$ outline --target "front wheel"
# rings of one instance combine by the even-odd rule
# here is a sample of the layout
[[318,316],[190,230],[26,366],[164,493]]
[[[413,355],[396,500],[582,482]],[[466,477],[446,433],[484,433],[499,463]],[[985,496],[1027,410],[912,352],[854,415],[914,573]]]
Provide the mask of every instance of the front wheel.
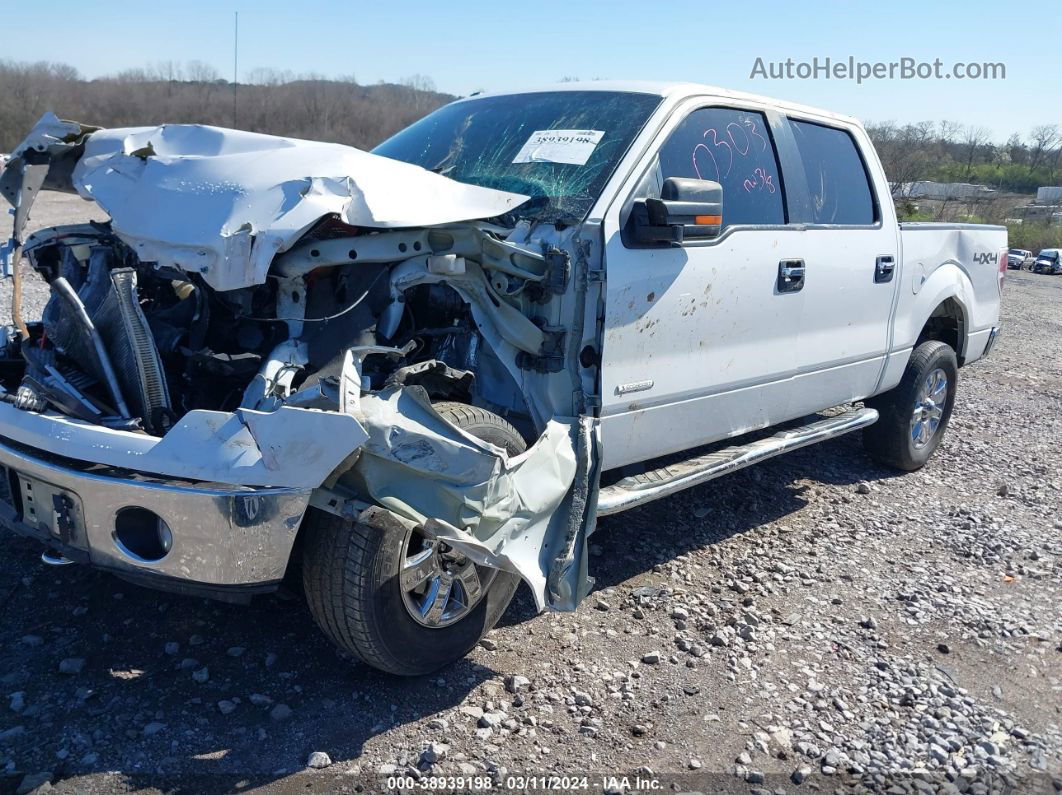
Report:
[[955,351],[945,343],[931,340],[922,343],[915,348],[899,385],[888,392],[868,400],[867,405],[879,411],[879,420],[863,431],[864,448],[877,460],[904,471],[914,471],[924,466],[939,444],[948,424],[954,403],[958,379],[958,366]]
[[[388,512],[374,507],[362,514],[362,521],[353,522],[312,508],[307,516],[303,552],[303,580],[308,606],[316,622],[336,645],[368,664],[391,674],[411,676],[429,673],[464,657],[503,615],[520,581],[515,574],[476,564],[446,544],[407,527]],[[455,403],[439,403],[434,408],[455,425],[513,455],[523,452],[526,444],[515,429],[501,417],[479,408]]]

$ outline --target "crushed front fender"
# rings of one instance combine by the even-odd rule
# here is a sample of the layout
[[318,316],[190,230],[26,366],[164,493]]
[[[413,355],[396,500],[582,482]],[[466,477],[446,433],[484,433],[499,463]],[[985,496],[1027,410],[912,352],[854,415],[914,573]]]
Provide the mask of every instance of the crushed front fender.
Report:
[[539,609],[572,610],[591,585],[586,575],[585,532],[589,495],[584,493],[591,458],[582,434],[590,427],[573,418],[554,417],[534,445],[516,457],[465,432],[441,417],[420,390],[397,388],[362,398],[360,418],[369,436],[347,477],[356,490],[399,516],[422,526],[426,534],[441,538],[476,562],[516,573],[529,585]]

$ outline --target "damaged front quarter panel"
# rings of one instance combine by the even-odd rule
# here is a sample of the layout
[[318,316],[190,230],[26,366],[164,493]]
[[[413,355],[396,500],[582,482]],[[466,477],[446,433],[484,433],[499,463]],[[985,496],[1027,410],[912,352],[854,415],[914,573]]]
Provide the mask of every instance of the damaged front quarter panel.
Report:
[[402,518],[421,526],[427,535],[440,538],[476,562],[516,573],[529,585],[539,609],[572,610],[588,587],[582,533],[570,534],[567,528],[584,525],[586,500],[574,499],[576,474],[587,475],[588,451],[579,438],[586,428],[573,418],[554,417],[532,447],[516,457],[459,429],[438,414],[422,391],[415,388],[395,388],[362,398],[360,418],[369,436],[356,462],[341,482]]

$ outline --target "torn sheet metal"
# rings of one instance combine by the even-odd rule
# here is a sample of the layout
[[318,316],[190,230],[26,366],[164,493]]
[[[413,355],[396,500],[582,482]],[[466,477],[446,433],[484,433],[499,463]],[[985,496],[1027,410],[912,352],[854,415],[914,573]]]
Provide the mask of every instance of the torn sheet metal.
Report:
[[573,609],[583,589],[576,580],[581,572],[572,566],[570,597],[560,601],[547,582],[555,560],[564,556],[570,515],[570,493],[578,468],[576,457],[577,420],[554,418],[534,446],[515,457],[458,429],[435,412],[424,393],[414,388],[389,390],[361,398],[361,420],[369,436],[350,474],[362,493],[402,517],[415,521],[477,562],[517,573],[531,586],[538,608]]
[[270,413],[240,409],[235,413],[201,410],[189,411],[163,438],[108,428],[56,414],[40,414],[23,411],[8,403],[0,401],[0,427],[8,439],[68,458],[182,479],[252,486],[311,488],[319,486],[338,465],[369,437],[354,417],[333,412],[284,406]]
[[[145,260],[197,272],[216,290],[229,290],[263,283],[274,256],[290,247],[319,219],[333,213],[352,226],[379,228],[427,226],[493,217],[506,213],[526,201],[526,196],[460,183],[425,169],[341,145],[301,140],[200,125],[175,125],[97,130],[84,137],[81,125],[46,114],[14,152],[0,188],[10,201],[25,157],[47,152],[54,159],[71,149],[84,147],[66,187],[97,203],[111,215],[113,230]],[[62,189],[50,173],[48,187]]]

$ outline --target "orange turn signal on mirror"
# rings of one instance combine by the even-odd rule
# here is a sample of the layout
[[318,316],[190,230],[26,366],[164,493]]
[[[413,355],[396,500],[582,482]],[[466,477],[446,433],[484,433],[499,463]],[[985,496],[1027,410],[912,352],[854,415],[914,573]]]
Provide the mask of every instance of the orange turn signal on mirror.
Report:
[[716,225],[721,225],[721,215],[699,215],[694,217],[695,225],[707,226]]

